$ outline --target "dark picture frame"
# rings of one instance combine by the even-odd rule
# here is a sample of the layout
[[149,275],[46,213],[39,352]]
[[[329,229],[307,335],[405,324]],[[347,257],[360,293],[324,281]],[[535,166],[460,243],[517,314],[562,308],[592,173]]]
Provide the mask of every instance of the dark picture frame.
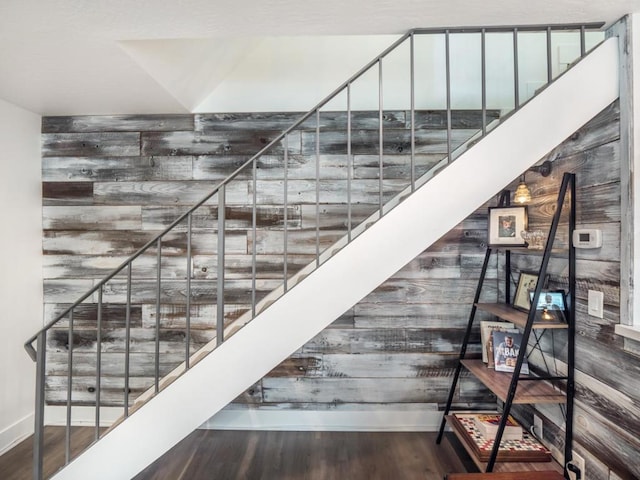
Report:
[[488,230],[488,244],[491,246],[526,246],[527,244],[520,233],[528,228],[528,215],[527,206],[511,206],[509,207],[489,207]]
[[512,305],[516,308],[528,311],[530,308],[531,304],[529,292],[534,290],[539,279],[538,272],[521,271],[520,274]]

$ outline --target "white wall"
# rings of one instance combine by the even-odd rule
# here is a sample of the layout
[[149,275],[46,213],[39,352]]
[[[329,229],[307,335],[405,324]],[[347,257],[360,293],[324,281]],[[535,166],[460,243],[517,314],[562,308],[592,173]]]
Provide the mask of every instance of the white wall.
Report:
[[[274,37],[263,38],[223,78],[219,78],[211,93],[192,112],[308,111],[400,37],[390,35],[372,36]],[[451,99],[453,109],[481,109],[481,34],[458,33],[450,35]],[[445,35],[415,35],[415,100],[417,109],[446,109]],[[509,33],[491,33],[486,35],[487,107],[495,109],[512,109],[514,104],[513,71],[513,35]],[[546,33],[519,32],[518,37],[519,85],[519,103],[533,96],[534,91],[547,82]],[[383,60],[383,106],[389,109],[410,109],[410,41],[406,41]],[[567,64],[579,56],[579,32],[553,32],[551,46],[553,77],[566,70]],[[352,85],[352,109],[378,109],[378,66],[374,67]],[[590,49],[603,38],[603,33],[587,33],[586,49]],[[345,110],[346,94],[326,106],[327,110]],[[137,56],[142,56],[139,44]]]
[[0,209],[2,224],[0,238],[0,343],[0,453],[33,430],[35,367],[23,348],[23,342],[42,326],[42,250],[41,207],[42,203],[41,186],[40,141],[41,117],[0,99]]

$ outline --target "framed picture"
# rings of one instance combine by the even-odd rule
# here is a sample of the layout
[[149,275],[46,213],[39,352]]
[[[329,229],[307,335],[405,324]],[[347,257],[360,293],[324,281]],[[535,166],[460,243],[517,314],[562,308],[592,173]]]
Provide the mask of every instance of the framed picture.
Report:
[[534,292],[538,279],[538,274],[533,272],[528,272],[522,271],[520,275],[512,305],[517,308],[528,311],[531,305],[530,298],[530,292]]
[[489,223],[488,230],[489,234],[488,243],[492,246],[526,246],[526,243],[521,234],[522,231],[527,229],[527,225],[528,219],[526,206],[516,206],[512,207],[489,207]]
[[[566,321],[565,312],[567,308],[566,303],[566,295],[564,290],[542,290],[538,299],[536,310],[541,311],[540,319],[544,321]],[[529,292],[530,301],[533,301],[534,292]]]

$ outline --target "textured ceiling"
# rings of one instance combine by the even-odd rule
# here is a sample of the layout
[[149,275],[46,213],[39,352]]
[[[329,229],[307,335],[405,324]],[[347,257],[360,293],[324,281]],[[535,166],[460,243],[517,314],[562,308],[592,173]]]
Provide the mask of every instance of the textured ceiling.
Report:
[[[361,35],[398,35],[413,27],[570,23],[594,21],[613,22],[625,14],[640,11],[640,0],[529,0],[490,0],[483,2],[474,0],[371,0],[367,2],[338,0],[238,0],[232,1],[204,0],[0,0],[0,98],[40,114],[80,114],[186,112],[195,109],[202,100],[217,89],[266,37],[287,36],[293,44],[296,36]],[[287,48],[283,48],[276,54],[285,56]]]

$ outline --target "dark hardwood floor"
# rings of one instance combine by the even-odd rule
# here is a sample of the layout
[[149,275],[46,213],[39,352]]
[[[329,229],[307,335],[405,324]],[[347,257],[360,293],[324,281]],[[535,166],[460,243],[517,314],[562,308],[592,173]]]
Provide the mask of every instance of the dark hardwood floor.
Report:
[[[196,430],[157,461],[135,477],[135,480],[230,480],[234,479],[253,480],[340,480],[403,479],[442,480],[445,474],[451,472],[467,472],[449,438],[440,445],[435,444],[436,433],[392,432],[309,432]],[[29,438],[0,457],[0,480],[31,480],[32,445]],[[45,463],[46,479],[61,465],[64,459],[64,429],[60,427],[46,427],[46,441],[49,454]],[[74,432],[73,445],[78,446],[92,442],[93,429],[76,428]]]

